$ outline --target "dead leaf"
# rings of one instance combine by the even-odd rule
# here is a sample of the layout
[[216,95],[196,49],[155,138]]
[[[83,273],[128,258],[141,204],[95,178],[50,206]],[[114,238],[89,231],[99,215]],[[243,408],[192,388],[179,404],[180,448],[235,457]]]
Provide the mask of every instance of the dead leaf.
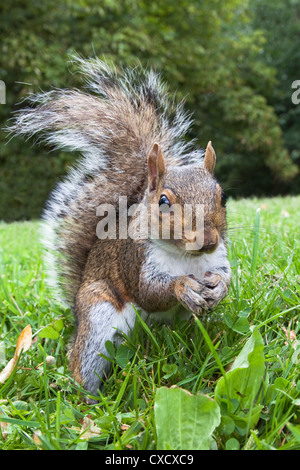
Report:
[[19,336],[17,342],[15,352],[13,357],[2,371],[0,374],[0,383],[4,383],[11,374],[15,366],[22,351],[25,352],[30,348],[32,341],[32,330],[30,325],[27,325],[23,330]]
[[101,428],[98,427],[89,417],[85,416],[83,420],[83,422],[81,430],[81,438],[85,439],[89,439],[93,437],[97,437],[102,433]]
[[125,431],[131,426],[126,424],[125,424],[121,424],[120,429],[124,431]]
[[42,444],[40,439],[41,433],[42,432],[38,430],[34,432],[33,435],[33,440],[38,446],[42,446],[40,445]]
[[[3,440],[6,440],[7,436],[6,427],[7,429],[8,423],[4,422],[0,422],[0,429],[2,436]],[[0,415],[4,414],[1,411],[0,410]]]
[[[281,328],[284,332],[287,339],[287,340],[291,342],[294,349],[296,349],[297,345],[298,345],[298,341],[297,339],[295,330],[286,329],[285,327],[281,327]],[[284,343],[287,345],[290,343],[286,342]]]

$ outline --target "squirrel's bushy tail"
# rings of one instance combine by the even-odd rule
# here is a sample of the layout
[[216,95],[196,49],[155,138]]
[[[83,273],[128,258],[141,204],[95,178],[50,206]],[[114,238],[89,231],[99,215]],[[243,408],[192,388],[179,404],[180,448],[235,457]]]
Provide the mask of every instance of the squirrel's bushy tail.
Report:
[[14,123],[9,129],[12,133],[30,136],[37,135],[42,140],[57,148],[80,151],[82,156],[63,182],[59,183],[51,195],[43,216],[45,222],[43,238],[47,247],[49,265],[56,288],[60,286],[63,292],[63,299],[72,307],[88,254],[96,239],[96,226],[99,219],[96,215],[96,208],[103,202],[117,204],[120,196],[127,196],[129,204],[137,202],[147,186],[147,157],[154,143],[158,142],[161,146],[167,165],[181,165],[201,160],[202,152],[197,150],[191,151],[191,144],[185,141],[184,137],[192,122],[183,110],[182,103],[175,105],[157,74],[150,70],[146,71],[139,68],[127,69],[118,74],[115,68],[98,59],[85,60],[77,56],[73,58],[86,78],[87,91],[71,90],[55,90],[35,95],[29,98],[31,106],[17,113]]

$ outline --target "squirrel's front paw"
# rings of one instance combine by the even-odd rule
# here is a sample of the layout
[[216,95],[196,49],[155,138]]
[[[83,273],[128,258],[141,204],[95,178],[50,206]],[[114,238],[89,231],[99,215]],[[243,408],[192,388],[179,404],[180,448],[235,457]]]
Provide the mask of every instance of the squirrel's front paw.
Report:
[[207,272],[202,282],[204,286],[202,294],[204,299],[207,303],[209,308],[213,308],[227,295],[228,291],[228,286],[219,274],[215,274],[210,272]]
[[195,313],[200,313],[204,310],[208,310],[210,307],[206,300],[203,297],[202,293],[205,288],[202,282],[197,279],[192,275],[188,276],[177,276],[175,283],[175,295],[178,300],[186,309]]

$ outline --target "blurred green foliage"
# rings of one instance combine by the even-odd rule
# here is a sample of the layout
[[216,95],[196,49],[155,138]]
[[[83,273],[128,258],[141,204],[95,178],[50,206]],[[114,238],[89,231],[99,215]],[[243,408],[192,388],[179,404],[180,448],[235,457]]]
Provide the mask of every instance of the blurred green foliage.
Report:
[[[272,0],[272,2],[268,2],[268,8],[265,8],[263,0],[252,0],[254,12],[253,23],[254,28],[262,30],[265,37],[265,42],[262,53],[264,63],[269,66],[273,67],[276,71],[276,79],[275,86],[264,90],[263,93],[269,103],[274,109],[278,117],[278,121],[283,133],[284,145],[288,151],[293,162],[299,167],[300,165],[300,106],[292,103],[291,96],[295,89],[291,88],[293,81],[300,79],[300,50],[298,41],[300,28],[300,0]],[[300,193],[300,173],[285,187],[295,193]]]
[[[6,125],[13,112],[21,106],[20,102],[29,92],[46,91],[54,87],[67,88],[80,85],[80,78],[68,60],[70,53],[75,51],[86,57],[105,56],[119,65],[135,65],[139,63],[155,68],[169,84],[171,91],[176,90],[179,99],[185,97],[187,109],[193,112],[195,123],[191,137],[196,137],[200,146],[205,147],[208,140],[212,140],[218,156],[217,175],[226,192],[234,197],[242,196],[283,194],[290,191],[299,192],[300,181],[297,175],[300,151],[298,137],[300,108],[291,103],[291,82],[297,78],[300,54],[294,42],[299,16],[300,0],[276,0],[272,3],[261,0],[157,0],[149,2],[142,0],[67,0],[63,2],[52,0],[15,0],[12,4],[0,2],[0,79],[5,81],[7,90],[6,105],[0,105],[0,127]],[[4,131],[0,131],[0,218],[8,221],[39,217],[48,194],[77,156],[34,146],[32,141],[26,142],[19,138],[7,139]],[[282,23],[283,14],[288,26]]]

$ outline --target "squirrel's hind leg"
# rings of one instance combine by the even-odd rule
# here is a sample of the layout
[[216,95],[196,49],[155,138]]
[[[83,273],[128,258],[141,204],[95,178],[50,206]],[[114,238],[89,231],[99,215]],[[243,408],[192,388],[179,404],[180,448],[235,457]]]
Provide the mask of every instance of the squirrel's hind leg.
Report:
[[116,309],[114,305],[107,301],[100,301],[84,309],[84,315],[77,314],[77,328],[75,340],[69,354],[70,360],[70,365],[73,371],[75,380],[83,384],[83,388],[90,392],[91,394],[96,395],[101,383],[101,379],[109,372],[110,366],[110,362],[99,355],[101,353],[107,356],[108,355],[105,344],[108,340],[118,345],[121,341],[120,336],[120,331],[128,335],[133,328],[136,316],[135,311],[130,303],[125,304],[122,310]]

